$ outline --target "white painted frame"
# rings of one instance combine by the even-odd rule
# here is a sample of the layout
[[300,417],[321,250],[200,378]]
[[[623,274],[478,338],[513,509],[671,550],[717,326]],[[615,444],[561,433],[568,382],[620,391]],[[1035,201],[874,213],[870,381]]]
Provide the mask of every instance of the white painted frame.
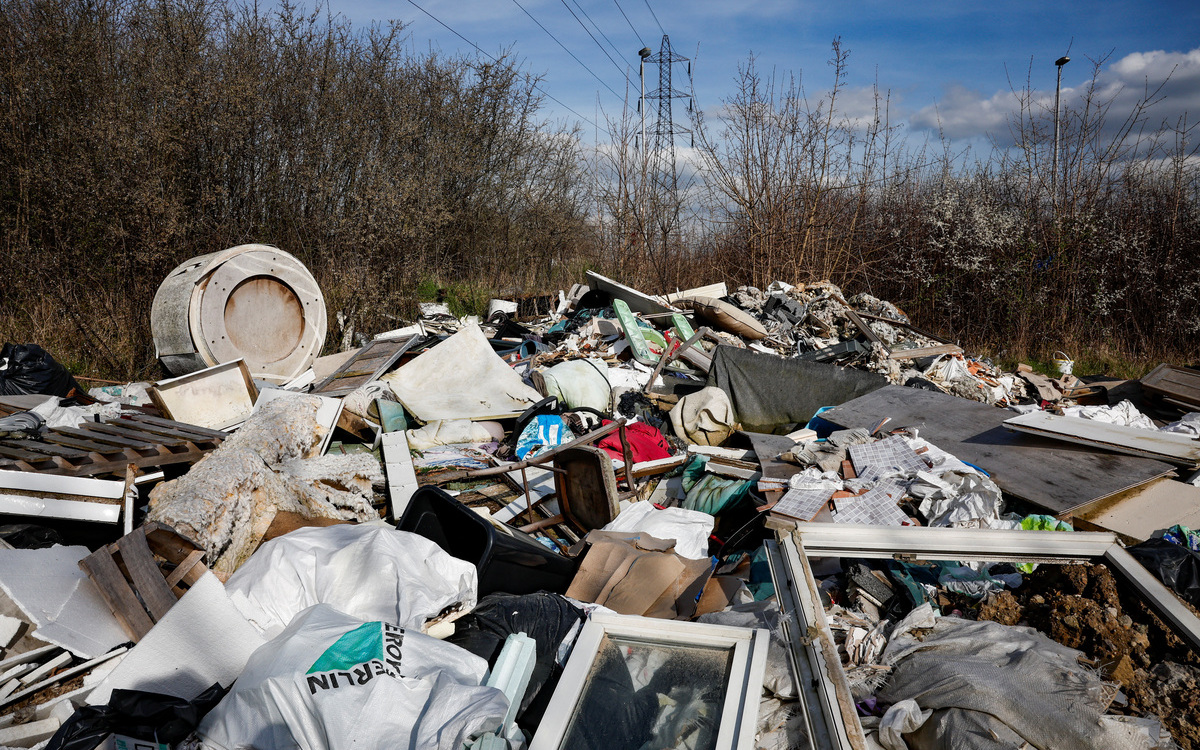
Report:
[[635,639],[662,646],[713,646],[733,649],[732,663],[716,739],[716,750],[749,750],[753,748],[769,638],[768,630],[743,628],[625,615],[597,613],[584,625],[529,750],[559,750],[605,636]]
[[1062,563],[1102,561],[1114,569],[1196,649],[1200,649],[1200,619],[1126,550],[1115,534],[1104,532],[1071,532],[913,527],[885,527],[862,525],[802,522],[777,527],[778,543],[766,542],[794,673],[801,686],[801,701],[814,747],[841,750],[866,748],[866,741],[818,594],[817,583],[807,558],[847,556],[901,560],[936,559]]

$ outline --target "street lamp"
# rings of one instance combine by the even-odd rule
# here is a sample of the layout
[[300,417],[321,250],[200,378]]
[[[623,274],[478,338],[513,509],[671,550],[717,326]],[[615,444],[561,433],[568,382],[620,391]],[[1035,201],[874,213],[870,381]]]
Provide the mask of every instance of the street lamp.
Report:
[[1059,147],[1059,125],[1061,78],[1063,66],[1070,61],[1070,57],[1064,56],[1056,60],[1057,74],[1054,119],[1054,138],[1052,172],[1052,198],[1053,204],[1056,210],[1059,196],[1057,187]]

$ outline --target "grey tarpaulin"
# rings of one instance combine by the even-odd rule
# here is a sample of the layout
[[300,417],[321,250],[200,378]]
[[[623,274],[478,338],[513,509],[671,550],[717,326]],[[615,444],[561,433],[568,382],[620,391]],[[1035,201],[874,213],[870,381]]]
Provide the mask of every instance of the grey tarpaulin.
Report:
[[718,346],[714,354],[706,385],[719,387],[729,395],[737,419],[748,432],[786,433],[807,422],[820,407],[841,404],[886,386],[888,382],[882,375],[825,364],[789,359],[728,346]]
[[914,734],[905,736],[909,747],[924,750],[998,750],[1029,745],[1042,750],[1130,749],[1150,747],[1148,742],[1130,727],[1101,719],[1105,706],[1101,676],[1078,662],[1080,652],[1057,643],[1030,627],[1007,626],[994,622],[942,617],[920,641],[910,632],[893,638],[883,657],[883,663],[895,667],[884,689],[876,695],[883,703],[895,703],[911,698],[923,709],[935,709],[932,718]]

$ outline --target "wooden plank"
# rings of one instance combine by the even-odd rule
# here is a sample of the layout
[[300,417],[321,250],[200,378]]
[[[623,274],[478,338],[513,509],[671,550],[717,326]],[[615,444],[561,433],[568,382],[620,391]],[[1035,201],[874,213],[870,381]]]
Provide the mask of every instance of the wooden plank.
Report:
[[125,451],[123,447],[110,444],[105,444],[89,440],[85,440],[59,433],[58,430],[52,430],[44,436],[46,441],[62,446],[76,448],[94,453],[112,453]]
[[131,533],[123,537],[115,543],[136,590],[155,621],[162,619],[177,600],[172,593],[156,563],[147,544],[144,527],[139,527]]
[[206,441],[207,437],[190,431],[177,429],[170,427],[136,422],[132,420],[119,419],[106,422],[106,424],[133,431],[144,436],[148,440],[158,440],[162,437],[165,437],[187,441]]
[[863,318],[883,322],[892,325],[906,328],[922,337],[945,344],[951,344],[952,342],[940,336],[919,328],[911,323],[907,323],[883,316],[861,312],[857,314]]
[[145,444],[152,448],[162,445],[168,446],[173,445],[180,445],[189,441],[178,438],[168,438],[161,436],[147,434],[138,430],[109,423],[91,423],[86,425],[88,431],[129,438],[129,439],[146,441]]
[[16,447],[30,450],[30,451],[68,458],[86,459],[89,452],[63,446],[57,445],[53,443],[29,440],[20,440],[14,439],[6,441],[6,444]]
[[79,565],[96,584],[101,595],[113,613],[132,640],[138,641],[153,627],[153,623],[140,604],[106,547],[101,549],[80,561]]
[[157,444],[147,442],[143,439],[135,440],[113,434],[95,431],[90,429],[86,430],[75,428],[62,427],[55,430],[65,435],[79,438],[97,443],[109,444],[121,448],[132,448],[138,450],[154,450],[158,448]]
[[172,451],[164,448],[149,455],[124,456],[113,460],[95,461],[91,463],[84,463],[74,467],[55,466],[51,468],[20,467],[25,471],[41,471],[69,476],[98,476],[113,474],[123,476],[129,463],[143,469],[181,463],[194,463],[213,450],[188,444],[180,450]]
[[876,343],[882,345],[886,351],[889,348],[884,344],[882,340],[854,310],[847,306],[846,313],[851,321],[872,343]]
[[1002,490],[1056,515],[1129,489],[1172,472],[1172,466],[1156,460],[1113,454],[1008,430],[1002,424],[1013,412],[965,399],[925,390],[890,385],[823,413],[822,418],[842,428],[862,427],[870,429],[884,417],[891,417],[894,427],[919,426],[921,437],[952,454],[987,471]]
[[7,442],[0,444],[0,456],[13,459],[18,459],[28,461],[44,461],[49,460],[49,456],[14,447],[10,447]]
[[1034,412],[1005,420],[1004,425],[1008,429],[1094,447],[1124,454],[1162,460],[1190,467],[1200,466],[1200,443],[1188,435],[1112,424],[1081,418],[1055,415],[1044,412]]
[[196,425],[144,414],[137,414],[126,418],[131,421],[182,430],[188,432],[221,440],[229,437],[229,433]]
[[201,550],[194,550],[168,575],[165,581],[167,585],[173,589],[178,584],[185,579],[190,572],[202,561],[205,553]]
[[[359,350],[358,354],[348,360],[330,375],[312,388],[310,393],[328,396],[344,396],[358,387],[385,374],[406,353],[414,346],[421,337],[415,335],[404,338],[375,339]],[[363,382],[347,383],[343,379],[361,378],[365,376]]]
[[904,349],[894,350],[888,355],[888,359],[899,360],[915,359],[930,356],[935,356],[945,354],[962,354],[963,350],[959,346],[951,344],[937,346],[911,349]]
[[183,536],[170,527],[157,522],[148,522],[144,527],[148,545],[155,554],[173,564],[182,564],[198,547],[193,541]]

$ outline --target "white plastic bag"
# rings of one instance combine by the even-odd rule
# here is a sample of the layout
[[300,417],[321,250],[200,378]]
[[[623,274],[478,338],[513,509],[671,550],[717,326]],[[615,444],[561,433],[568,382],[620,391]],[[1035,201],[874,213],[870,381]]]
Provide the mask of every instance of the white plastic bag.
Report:
[[707,557],[708,539],[714,528],[715,518],[707,513],[675,507],[657,509],[650,501],[634,502],[612,521],[603,527],[603,531],[633,531],[644,532],[660,539],[675,539],[675,553],[689,559],[703,559]]
[[879,741],[882,746],[888,750],[908,750],[908,746],[903,738],[903,734],[913,732],[920,728],[929,718],[932,714],[933,710],[922,710],[915,700],[904,700],[895,704],[888,709],[882,718],[878,729]]
[[338,612],[327,605],[316,605],[299,614],[280,635],[255,651],[230,693],[205,718],[197,730],[205,748],[272,750],[325,750],[333,748],[458,748],[478,734],[499,729],[509,704],[502,691],[482,685],[488,662],[459,647],[387,622],[365,622]]
[[344,613],[367,620],[379,620],[418,630],[444,610],[458,605],[463,613],[473,608],[477,597],[477,572],[473,564],[453,557],[425,537],[374,524],[303,528],[265,543],[228,581],[225,588],[240,612],[269,638],[281,631],[298,613],[317,603],[329,604]]

